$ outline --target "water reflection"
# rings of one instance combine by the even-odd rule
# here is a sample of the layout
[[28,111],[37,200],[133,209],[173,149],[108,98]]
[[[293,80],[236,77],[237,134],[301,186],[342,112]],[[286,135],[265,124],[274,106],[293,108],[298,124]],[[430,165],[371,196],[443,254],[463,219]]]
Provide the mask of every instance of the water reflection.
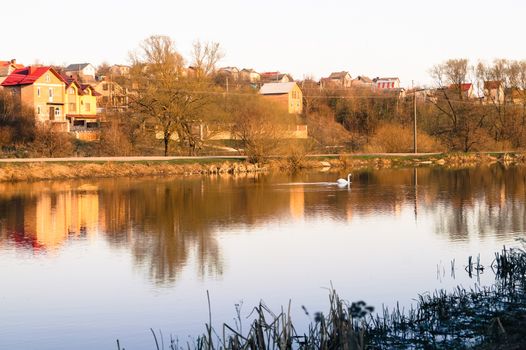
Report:
[[435,233],[450,241],[461,241],[476,237],[507,235],[511,232],[523,232],[526,226],[526,169],[496,165],[477,169],[450,170],[429,168],[356,172],[351,190],[341,189],[334,186],[317,186],[316,182],[334,181],[338,174],[312,173],[292,175],[264,175],[201,177],[160,179],[117,179],[94,181],[78,181],[26,184],[0,184],[0,249],[21,249],[42,253],[59,252],[69,240],[86,240],[101,234],[113,249],[130,249],[137,265],[146,267],[151,280],[159,284],[168,284],[176,281],[183,268],[191,262],[200,277],[219,277],[224,270],[222,253],[218,239],[223,233],[241,231],[272,223],[317,220],[334,220],[352,223],[355,218],[378,217],[397,217],[407,208],[413,211],[415,221],[424,216],[432,220]]

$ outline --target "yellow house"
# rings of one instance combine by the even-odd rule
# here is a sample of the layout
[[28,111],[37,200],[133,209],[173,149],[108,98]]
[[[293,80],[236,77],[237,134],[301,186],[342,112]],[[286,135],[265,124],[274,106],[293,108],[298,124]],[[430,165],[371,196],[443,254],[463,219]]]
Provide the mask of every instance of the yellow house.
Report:
[[10,74],[1,84],[5,89],[10,90],[13,94],[19,98],[22,104],[33,109],[35,113],[36,120],[40,122],[50,123],[57,131],[69,131],[69,125],[66,119],[64,105],[65,107],[65,90],[66,82],[62,76],[51,67],[47,66],[40,67],[30,66],[17,69]]
[[298,85],[294,82],[287,82],[285,83],[266,83],[261,87],[260,92],[261,95],[282,105],[287,107],[289,114],[301,114],[303,105],[302,92]]
[[75,132],[78,139],[79,137],[78,132],[89,131],[98,128],[100,120],[97,114],[97,98],[98,94],[91,85],[81,84],[73,79],[67,79],[65,99],[66,117],[70,124],[70,131]]

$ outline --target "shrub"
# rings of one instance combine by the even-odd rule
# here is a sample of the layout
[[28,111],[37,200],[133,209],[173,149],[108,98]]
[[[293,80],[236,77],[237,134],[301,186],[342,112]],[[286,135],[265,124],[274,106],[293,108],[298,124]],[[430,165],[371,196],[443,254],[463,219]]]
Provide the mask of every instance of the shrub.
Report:
[[73,140],[71,136],[63,132],[53,130],[53,129],[51,124],[41,124],[36,127],[35,138],[33,143],[30,147],[31,155],[39,157],[64,157],[73,155],[74,151]]
[[[365,147],[365,151],[370,152],[384,152],[388,153],[405,152],[413,152],[413,129],[405,128],[400,125],[390,123],[386,123],[379,126],[375,134],[370,138],[369,142]],[[445,150],[442,144],[437,140],[423,131],[419,130],[417,136],[417,146],[419,152],[440,152]]]

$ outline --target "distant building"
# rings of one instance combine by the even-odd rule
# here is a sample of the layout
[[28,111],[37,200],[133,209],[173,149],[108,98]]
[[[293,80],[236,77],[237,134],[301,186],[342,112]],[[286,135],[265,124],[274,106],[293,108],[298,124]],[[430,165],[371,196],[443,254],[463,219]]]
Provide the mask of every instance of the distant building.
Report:
[[14,70],[1,84],[1,85],[19,99],[22,104],[34,110],[37,121],[51,123],[57,131],[69,131],[69,126],[65,116],[65,111],[64,107],[65,101],[65,88],[66,82],[62,76],[51,67],[47,66],[41,67],[30,66]]
[[501,81],[484,81],[484,95],[483,99],[485,103],[499,104],[500,105],[505,102],[504,86]]
[[238,68],[236,67],[223,67],[218,70],[217,74],[226,77],[228,77],[231,82],[236,82],[239,80],[240,76],[240,72]]
[[395,77],[387,78],[382,78],[378,77],[372,80],[375,85],[376,89],[382,90],[387,89],[399,89],[400,87],[400,82],[399,78]]
[[372,88],[374,87],[374,83],[373,80],[368,77],[364,76],[357,76],[356,78],[352,79],[351,84],[352,87],[355,88]]
[[92,64],[88,63],[82,63],[78,64],[71,64],[64,69],[64,74],[72,78],[80,81],[84,81],[91,82],[95,81],[96,69]]
[[94,91],[97,93],[97,103],[99,107],[101,112],[114,111],[118,111],[117,112],[126,110],[128,106],[128,90],[120,85],[116,82],[108,79],[104,79],[93,84]]
[[[63,77],[53,67],[45,66],[38,67],[30,66],[14,70],[0,85],[15,95],[24,106],[34,109],[36,122],[50,124],[54,130],[64,132],[73,132],[79,120],[83,120],[83,127],[88,127],[87,122],[94,129],[99,126],[99,118],[96,114],[96,94],[91,86],[79,84],[76,80]],[[85,139],[82,135],[75,133],[76,138]],[[89,141],[95,137],[89,136]]]
[[100,116],[97,115],[97,98],[98,94],[91,85],[85,84],[81,84],[76,80],[69,78],[65,78],[66,82],[65,93],[65,104],[66,118],[70,123],[69,131],[76,133],[77,138],[88,140],[96,139],[99,134],[86,134],[86,132],[97,130],[100,126]]
[[294,81],[290,75],[285,73],[275,72],[265,72],[260,74],[261,82],[262,83],[285,83],[292,82]]
[[260,94],[278,103],[287,108],[288,112],[292,114],[299,114],[302,112],[303,102],[303,97],[302,92],[298,85],[294,82],[289,82],[285,83],[266,83],[262,86],[260,90]]
[[475,90],[473,84],[469,83],[463,83],[461,84],[452,84],[448,86],[447,90],[451,91],[449,92],[457,93],[462,96],[463,99],[473,99],[477,97],[475,93]]
[[17,69],[23,68],[23,65],[19,64],[17,64],[15,59],[11,59],[13,60],[5,61],[0,61],[0,84],[4,81],[7,76]]
[[255,84],[259,83],[261,79],[261,75],[252,69],[242,69],[240,72],[240,78],[242,81],[249,82],[253,84]]
[[125,65],[114,65],[109,68],[109,74],[114,77],[128,77],[130,74],[130,67]]
[[341,88],[345,89],[351,87],[352,78],[350,74],[346,71],[343,71],[339,72],[335,72],[331,73],[329,77],[321,79],[320,83],[321,83],[322,88],[326,88],[330,87]]

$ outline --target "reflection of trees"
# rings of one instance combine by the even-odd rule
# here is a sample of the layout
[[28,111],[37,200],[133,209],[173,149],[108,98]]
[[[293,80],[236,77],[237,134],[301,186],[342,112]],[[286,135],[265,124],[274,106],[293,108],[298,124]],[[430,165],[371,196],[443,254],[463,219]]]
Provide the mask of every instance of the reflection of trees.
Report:
[[153,279],[158,282],[174,281],[179,272],[193,255],[200,274],[222,274],[222,265],[219,248],[214,233],[232,225],[252,225],[279,213],[289,204],[288,195],[276,196],[269,196],[265,181],[257,182],[255,186],[248,186],[245,177],[200,177],[145,181],[117,180],[101,189],[100,198],[106,225],[105,230],[111,241],[119,245],[125,240],[130,243],[138,263],[148,265]]
[[53,244],[60,246],[61,241],[100,229],[114,249],[130,248],[138,265],[146,266],[152,279],[158,283],[174,282],[185,265],[192,264],[201,276],[221,274],[223,269],[221,253],[216,237],[221,231],[239,230],[282,220],[309,220],[319,217],[345,221],[355,216],[395,216],[406,210],[418,207],[418,216],[435,217],[435,231],[454,240],[465,240],[468,236],[503,235],[510,232],[523,232],[526,228],[526,168],[495,166],[476,169],[449,170],[438,168],[418,168],[418,192],[415,187],[415,171],[411,169],[391,169],[356,172],[351,191],[337,189],[333,186],[300,185],[296,186],[279,184],[294,182],[308,183],[334,181],[335,174],[309,173],[294,175],[266,175],[195,177],[163,179],[120,179],[30,184],[0,184],[0,246],[6,242],[31,249]]

